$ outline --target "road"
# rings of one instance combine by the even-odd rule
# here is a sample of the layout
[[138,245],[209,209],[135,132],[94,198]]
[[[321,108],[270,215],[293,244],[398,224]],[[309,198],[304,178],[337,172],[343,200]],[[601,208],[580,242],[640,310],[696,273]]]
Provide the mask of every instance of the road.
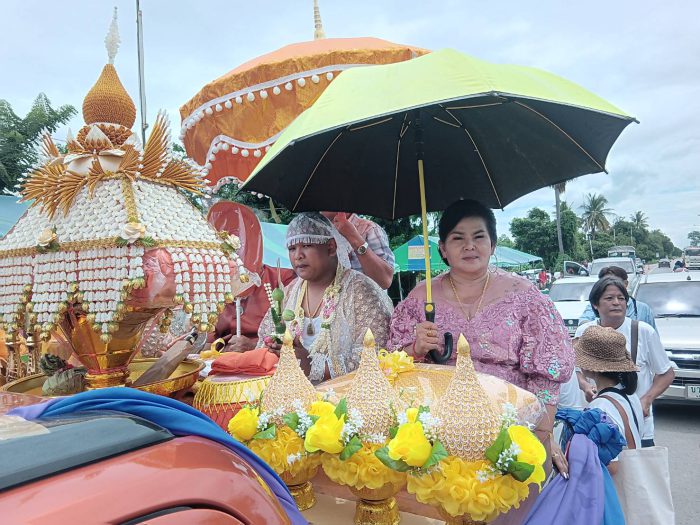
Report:
[[695,525],[699,523],[698,513],[700,509],[700,402],[693,405],[676,405],[655,403],[654,407],[655,423],[655,444],[668,447],[672,490],[676,514],[676,525]]

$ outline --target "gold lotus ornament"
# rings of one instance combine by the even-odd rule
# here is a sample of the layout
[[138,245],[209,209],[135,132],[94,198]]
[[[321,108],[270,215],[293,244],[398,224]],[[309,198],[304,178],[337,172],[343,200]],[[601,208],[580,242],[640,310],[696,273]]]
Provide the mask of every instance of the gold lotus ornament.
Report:
[[[313,403],[319,397],[313,386],[301,369],[295,355],[292,337],[288,329],[284,335],[277,369],[262,394],[261,408],[263,412],[271,415],[270,420],[278,426],[277,435],[273,440],[251,440],[249,447],[264,458],[267,447],[274,447],[277,441],[283,438],[287,440],[282,453],[285,459],[284,465],[280,463],[275,469],[289,489],[299,509],[306,510],[312,507],[316,501],[310,480],[315,476],[321,461],[320,453],[308,453],[304,449],[304,440],[298,435],[299,413],[305,416]],[[293,442],[295,461],[290,464],[287,458]],[[297,427],[291,429],[290,423]]]
[[294,410],[296,404],[300,401],[303,407],[308,407],[319,397],[312,384],[301,369],[297,360],[293,346],[293,339],[288,329],[283,338],[283,343],[280,353],[280,358],[276,370],[264,392],[261,409],[266,412],[289,412]]
[[390,429],[395,423],[394,412],[402,409],[402,403],[380,366],[373,334],[368,328],[364,338],[363,348],[358,369],[346,397],[348,426],[355,429],[355,436],[344,436],[347,443],[339,454],[325,454],[323,460],[324,471],[333,482],[347,486],[358,497],[354,519],[356,525],[397,525],[400,519],[395,496],[406,484],[406,473],[394,471],[383,464],[375,454],[388,441]]

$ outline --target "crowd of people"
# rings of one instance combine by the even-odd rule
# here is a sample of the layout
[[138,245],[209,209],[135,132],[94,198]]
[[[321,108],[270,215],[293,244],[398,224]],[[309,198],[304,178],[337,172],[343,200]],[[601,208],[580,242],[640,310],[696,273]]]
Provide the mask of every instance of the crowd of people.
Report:
[[[421,282],[394,308],[386,292],[393,273],[393,256],[385,233],[377,224],[353,214],[307,212],[298,214],[289,225],[285,239],[293,272],[285,281],[283,308],[294,313],[288,324],[294,338],[294,350],[305,374],[315,383],[349,373],[358,366],[364,332],[371,327],[378,345],[393,350],[404,350],[417,361],[431,361],[431,351],[443,352],[447,334],[464,334],[471,346],[471,354],[476,370],[504,379],[535,394],[546,407],[546,413],[534,430],[548,452],[548,466],[568,478],[568,463],[554,432],[555,415],[559,406],[600,408],[624,431],[626,421],[633,421],[631,447],[653,446],[654,442],[652,403],[673,380],[673,370],[661,344],[649,306],[629,297],[626,287],[627,276],[623,269],[612,267],[603,270],[590,295],[590,308],[572,340],[551,300],[530,280],[488,265],[497,243],[496,220],[491,210],[475,200],[459,200],[443,211],[439,223],[439,252],[449,270],[432,279],[432,299],[436,312],[434,322],[425,320],[426,282]],[[239,340],[230,340],[225,350],[242,351],[260,346],[278,354],[280,346],[268,337],[275,332],[270,310],[247,308],[240,320],[248,326],[258,325],[257,334],[246,336],[246,348],[241,348]],[[527,502],[500,519],[497,523],[522,523],[535,498],[535,489]],[[229,315],[221,330],[235,333],[235,316]]]

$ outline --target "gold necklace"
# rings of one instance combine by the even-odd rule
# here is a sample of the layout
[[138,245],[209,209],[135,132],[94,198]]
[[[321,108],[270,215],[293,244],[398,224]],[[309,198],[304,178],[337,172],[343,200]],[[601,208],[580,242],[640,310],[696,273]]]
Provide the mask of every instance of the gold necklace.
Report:
[[306,304],[306,310],[311,314],[309,317],[309,323],[306,331],[308,336],[313,336],[315,332],[313,325],[313,319],[317,316],[323,302],[324,297],[323,295],[316,309],[311,313],[310,305],[309,300],[309,290],[308,285],[305,288],[304,292]]
[[[473,316],[469,316],[463,305],[458,293],[450,272],[448,276],[454,295],[458,302],[460,308],[463,314],[469,323],[473,318]],[[490,272],[487,271],[487,275],[486,280],[481,293],[477,307],[474,313],[475,316],[481,308],[486,289],[488,285],[490,277]]]

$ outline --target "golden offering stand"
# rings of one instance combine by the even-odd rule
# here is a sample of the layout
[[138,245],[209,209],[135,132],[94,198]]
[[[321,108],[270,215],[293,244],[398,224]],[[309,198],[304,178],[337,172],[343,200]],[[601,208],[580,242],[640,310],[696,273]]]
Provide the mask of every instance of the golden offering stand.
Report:
[[[159,395],[170,396],[180,393],[185,392],[193,386],[197,380],[199,373],[204,367],[204,363],[197,360],[185,359],[178,367],[169,378],[134,388]],[[4,391],[42,396],[42,387],[47,378],[45,374],[33,374],[8,383],[0,389]],[[128,379],[131,383],[147,370],[158,359],[154,358],[147,358],[143,359],[134,359],[128,366]]]

